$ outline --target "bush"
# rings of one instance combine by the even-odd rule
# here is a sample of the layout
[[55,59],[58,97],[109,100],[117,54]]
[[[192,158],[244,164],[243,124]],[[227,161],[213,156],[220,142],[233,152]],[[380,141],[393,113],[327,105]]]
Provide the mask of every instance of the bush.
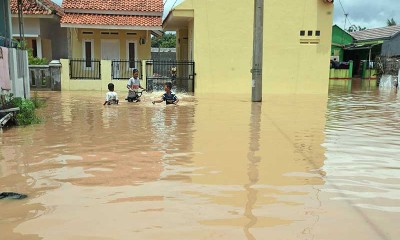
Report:
[[20,109],[16,116],[16,121],[17,125],[25,125],[36,124],[41,122],[41,119],[36,115],[35,111],[36,107],[34,102],[32,100],[19,98],[14,98],[11,100],[11,104],[15,107],[19,107]]
[[46,65],[50,62],[45,58],[41,58],[33,57],[33,51],[32,49],[28,49],[28,64],[31,65]]

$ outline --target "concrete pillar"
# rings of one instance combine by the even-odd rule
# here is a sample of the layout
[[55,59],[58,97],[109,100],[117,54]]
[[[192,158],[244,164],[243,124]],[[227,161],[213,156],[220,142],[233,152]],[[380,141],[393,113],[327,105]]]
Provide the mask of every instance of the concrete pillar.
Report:
[[42,49],[42,41],[40,37],[38,37],[36,38],[37,48],[37,57],[39,58],[43,58]]
[[60,61],[58,60],[54,60],[49,63],[49,64],[51,80],[51,90],[56,91],[61,91],[61,68],[62,66]]

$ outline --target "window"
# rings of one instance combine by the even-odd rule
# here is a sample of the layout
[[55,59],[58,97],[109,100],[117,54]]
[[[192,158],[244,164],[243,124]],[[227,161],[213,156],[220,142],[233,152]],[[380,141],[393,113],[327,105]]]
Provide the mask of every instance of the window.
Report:
[[136,68],[136,62],[135,64],[136,56],[136,42],[128,42],[127,51],[128,51],[127,55],[128,55],[129,64],[129,68]]
[[308,31],[308,36],[312,36],[313,35],[313,31]]
[[316,36],[320,36],[320,31],[318,29],[315,33]]
[[300,32],[300,36],[305,36],[305,30],[301,30]]
[[93,40],[84,40],[83,43],[83,58],[86,60],[84,64],[86,65],[83,65],[87,68],[91,68],[92,66],[93,52],[94,52],[93,48],[94,48]]

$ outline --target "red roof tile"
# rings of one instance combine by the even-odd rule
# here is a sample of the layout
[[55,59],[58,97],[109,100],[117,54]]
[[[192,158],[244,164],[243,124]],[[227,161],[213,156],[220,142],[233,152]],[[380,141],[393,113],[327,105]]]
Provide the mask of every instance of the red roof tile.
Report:
[[[59,16],[63,16],[64,13],[60,6],[59,6],[50,0],[22,0],[22,8],[23,14],[27,14],[32,15],[30,14],[49,15],[56,14]],[[18,14],[18,9],[17,0],[10,0],[10,5],[12,14]]]
[[119,15],[111,15],[89,14],[85,14],[67,13],[61,18],[61,23],[66,24],[78,24],[99,25],[103,25],[126,26],[141,26],[158,27],[162,27],[162,18],[157,16],[141,16]]
[[163,0],[63,0],[62,6],[67,13],[69,9],[92,10],[102,10],[123,11],[128,11],[151,12],[163,12]]

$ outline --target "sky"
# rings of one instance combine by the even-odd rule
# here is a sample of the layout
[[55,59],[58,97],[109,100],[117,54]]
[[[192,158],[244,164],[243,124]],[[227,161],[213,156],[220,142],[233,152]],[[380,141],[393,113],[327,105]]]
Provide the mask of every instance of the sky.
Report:
[[351,24],[363,27],[371,28],[382,27],[386,26],[387,19],[393,18],[400,25],[400,0],[335,0],[334,19],[334,24],[337,24],[339,27],[344,28],[345,20],[344,13],[342,8],[340,4],[341,3],[346,13],[349,13],[348,18],[350,21],[350,23],[347,20],[346,29]]
[[[386,26],[387,19],[393,18],[400,25],[400,0],[335,0],[334,19],[334,23],[343,28],[345,27],[345,23],[344,10],[348,15],[348,21],[346,21],[346,28],[348,28],[351,24],[363,27],[371,28],[382,27]],[[163,0],[165,4],[164,9],[164,17],[166,15],[174,4],[177,5],[184,0]],[[60,5],[61,5],[62,0],[52,0],[55,2]],[[245,0],[238,0],[243,1]]]

